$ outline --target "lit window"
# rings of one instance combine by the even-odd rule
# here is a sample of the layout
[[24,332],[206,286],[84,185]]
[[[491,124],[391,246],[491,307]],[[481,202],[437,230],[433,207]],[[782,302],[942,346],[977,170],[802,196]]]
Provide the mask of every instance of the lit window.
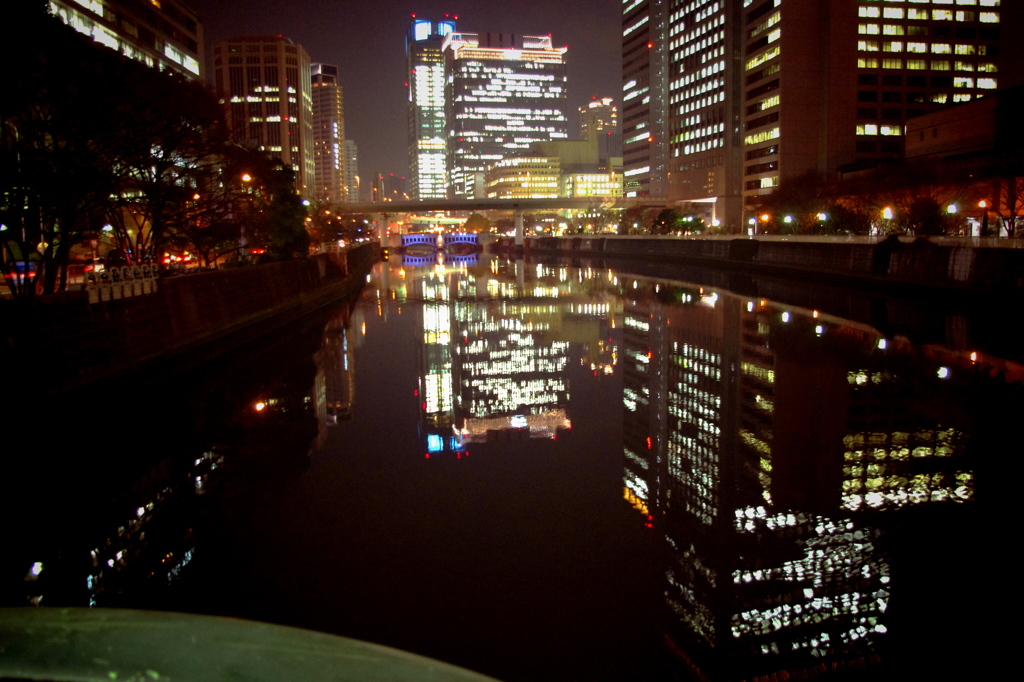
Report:
[[882,60],[882,68],[887,69],[903,69],[903,60],[901,59],[888,58]]
[[908,9],[908,19],[927,20],[928,18],[928,10],[924,9]]
[[944,60],[931,60],[931,69],[939,71],[948,71],[950,68],[949,62]]
[[858,10],[858,16],[863,17],[873,17],[877,18],[880,14],[879,8],[875,7],[861,6]]
[[958,61],[954,61],[954,70],[959,71],[974,71],[974,66],[971,62]]
[[933,103],[944,104],[946,103],[948,98],[947,94],[943,94],[932,94],[931,100]]
[[975,45],[968,45],[958,44],[955,48],[955,54],[962,55],[971,55],[975,54]]
[[901,8],[890,8],[888,7],[884,9],[883,17],[887,18],[896,19],[904,19],[904,10]]
[[877,59],[873,58],[859,58],[857,64],[859,68],[873,69],[878,67],[878,63]]
[[861,34],[874,35],[878,35],[880,31],[879,25],[875,24],[858,24],[858,33]]
[[980,89],[997,89],[997,79],[993,78],[977,78],[977,87]]
[[937,10],[932,10],[932,19],[937,21],[942,20],[947,20],[952,21],[954,17],[953,11],[949,10]]
[[979,18],[980,22],[985,23],[999,23],[999,13],[995,12],[981,12]]
[[899,41],[890,41],[888,42],[884,42],[882,47],[883,51],[888,52],[903,52],[903,43]]
[[904,35],[904,27],[900,25],[884,25],[883,28],[883,35]]
[[939,43],[933,43],[931,46],[931,52],[934,54],[951,54],[951,47],[949,44]]
[[919,42],[911,42],[907,44],[907,51],[914,53],[927,53],[927,44]]
[[877,41],[858,41],[858,51],[878,51],[879,47]]
[[927,68],[926,61],[919,59],[909,59],[906,63],[906,68],[909,70],[923,70]]
[[971,11],[956,11],[956,20],[959,22],[971,22],[975,21],[975,12]]
[[878,135],[878,126],[875,124],[861,124],[856,126],[856,134],[860,136],[867,135]]

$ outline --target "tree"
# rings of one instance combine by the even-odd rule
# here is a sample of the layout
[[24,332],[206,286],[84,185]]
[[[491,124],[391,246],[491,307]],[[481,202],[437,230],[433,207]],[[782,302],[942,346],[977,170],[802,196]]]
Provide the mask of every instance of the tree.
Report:
[[494,223],[481,214],[474,212],[468,216],[464,225],[464,229],[468,232],[485,232],[489,231],[494,227]]

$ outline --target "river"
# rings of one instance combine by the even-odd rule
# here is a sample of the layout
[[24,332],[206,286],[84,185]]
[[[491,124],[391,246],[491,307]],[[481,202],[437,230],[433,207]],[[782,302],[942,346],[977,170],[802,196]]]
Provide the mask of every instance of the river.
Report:
[[847,294],[842,298],[801,285],[787,301],[733,293],[719,275],[679,271],[672,280],[604,263],[518,262],[488,256],[406,267],[398,255],[376,267],[361,295],[188,375],[123,377],[8,426],[8,474],[4,485],[5,547],[0,605],[87,605],[184,611],[274,622],[371,641],[454,663],[505,680],[711,680],[983,674],[998,659],[996,605],[1005,602],[999,532],[1012,473],[995,464],[1011,457],[1024,371],[989,314]]

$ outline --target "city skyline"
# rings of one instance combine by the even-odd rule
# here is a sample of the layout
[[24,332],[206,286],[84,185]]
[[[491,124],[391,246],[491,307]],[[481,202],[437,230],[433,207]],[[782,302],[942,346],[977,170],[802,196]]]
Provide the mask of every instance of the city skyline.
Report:
[[[263,5],[258,13],[236,1],[189,0],[189,5],[201,16],[208,45],[237,36],[279,34],[304,46],[313,61],[339,65],[339,80],[346,94],[346,135],[360,146],[360,173],[365,184],[375,172],[408,174],[407,96],[404,40],[413,13],[434,18],[458,14],[460,29],[473,32],[507,31],[522,35],[551,35],[555,46],[568,46],[568,108],[574,113],[594,97],[619,99],[621,46],[619,4],[611,0],[573,0],[557,5],[535,2],[514,9],[503,7],[475,7],[464,13],[458,3],[398,1],[375,6],[352,4],[337,5],[319,1],[306,2],[299,6],[276,1]],[[578,122],[570,119],[570,129],[576,130]]]

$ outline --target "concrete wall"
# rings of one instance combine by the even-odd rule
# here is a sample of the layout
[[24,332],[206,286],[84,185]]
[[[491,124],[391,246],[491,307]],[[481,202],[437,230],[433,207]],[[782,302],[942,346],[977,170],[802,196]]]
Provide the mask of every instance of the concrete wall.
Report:
[[[42,395],[87,384],[148,363],[176,358],[175,367],[193,366],[227,352],[254,337],[294,321],[312,311],[359,289],[378,253],[375,246],[365,245],[340,254],[324,254],[306,259],[161,278],[155,294],[89,304],[86,291],[69,292],[28,301],[5,301],[1,308],[0,361],[7,370],[8,386],[20,387],[14,393]],[[5,400],[18,399],[7,393]]]
[[[525,247],[526,255],[549,255],[634,258],[681,262],[712,267],[738,269],[753,273],[795,276],[883,288],[890,287],[943,288],[968,292],[1024,293],[1024,248],[1003,248],[995,242],[978,247],[965,240],[958,243],[940,239],[912,238],[883,240],[734,238],[664,238],[638,237],[547,237],[527,239]],[[506,240],[496,245],[499,251],[510,248]]]

